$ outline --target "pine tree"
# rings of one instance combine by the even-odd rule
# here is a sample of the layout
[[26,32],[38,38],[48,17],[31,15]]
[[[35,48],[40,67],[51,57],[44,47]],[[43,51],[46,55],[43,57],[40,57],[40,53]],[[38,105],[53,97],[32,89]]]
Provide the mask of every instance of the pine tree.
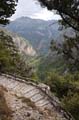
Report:
[[9,23],[9,19],[8,18],[12,16],[15,12],[16,8],[15,10],[16,3],[19,1],[15,0],[0,0],[0,24],[5,24]]
[[56,10],[59,15],[61,16],[65,23],[66,23],[73,28],[78,31],[79,31],[79,0],[37,0],[42,4],[40,5],[45,6],[49,9],[47,10],[52,10],[50,11],[55,10]]

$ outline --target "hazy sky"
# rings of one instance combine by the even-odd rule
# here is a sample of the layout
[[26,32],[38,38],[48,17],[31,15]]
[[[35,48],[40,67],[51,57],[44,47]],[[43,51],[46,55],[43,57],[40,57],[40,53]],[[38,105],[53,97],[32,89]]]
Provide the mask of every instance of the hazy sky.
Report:
[[51,19],[59,19],[59,16],[58,15],[54,15],[54,13],[49,11],[45,8],[40,8],[42,7],[38,4],[36,4],[35,0],[19,0],[19,2],[16,9],[16,13],[11,17],[11,20],[13,20],[20,17],[25,16],[34,18],[38,19],[37,18],[46,20]]

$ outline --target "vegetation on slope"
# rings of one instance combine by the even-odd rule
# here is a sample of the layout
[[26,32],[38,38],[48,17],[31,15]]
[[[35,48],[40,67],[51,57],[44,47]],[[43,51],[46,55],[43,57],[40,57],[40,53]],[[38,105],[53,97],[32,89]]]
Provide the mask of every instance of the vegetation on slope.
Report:
[[18,50],[15,45],[12,39],[13,38],[8,35],[4,35],[6,34],[2,31],[1,33],[0,31],[0,72],[6,72],[4,73],[8,72],[7,73],[19,75],[24,76],[28,76],[28,77],[32,75],[31,69],[33,69],[27,65],[26,64]]
[[49,56],[43,57],[41,58],[38,64],[37,69],[37,74],[38,76],[41,80],[42,81],[46,80],[47,76],[47,73],[54,71],[61,73],[63,73],[65,70],[65,66],[67,65],[65,65],[63,60],[61,56],[57,56],[53,55],[52,56],[48,55]]
[[79,120],[79,74],[78,72],[73,74],[67,73],[69,74],[64,75],[60,75],[56,72],[50,72],[52,73],[48,73],[48,76],[46,81],[43,81],[50,86],[52,93],[54,93],[60,100],[62,105],[66,110],[70,112],[75,119],[75,120]]
[[[78,67],[79,61],[79,56],[78,58],[79,51],[78,47],[76,48],[77,47],[75,46],[79,46],[78,41],[78,37],[77,40],[73,39],[75,43],[72,47],[72,42],[71,39],[67,39],[67,42],[71,44],[66,44],[65,47],[60,46],[62,47],[59,49],[57,47],[57,50],[59,50],[61,49],[61,52],[57,51],[60,53],[58,54],[52,54],[54,55],[50,54],[51,55],[47,56],[40,58],[40,59],[37,66],[37,70],[36,74],[38,78],[39,78],[41,82],[45,82],[44,83],[49,85],[53,94],[55,94],[60,100],[63,107],[64,108],[72,114],[72,116],[76,119],[74,120],[79,120],[79,113],[78,115],[79,111],[79,69],[78,71],[79,65]],[[72,61],[72,59],[69,58],[71,57],[70,55],[74,56],[72,57],[75,58],[76,56],[76,59],[73,59],[74,62],[71,64],[70,64]],[[63,54],[62,55],[63,51],[67,51],[67,54],[64,56],[65,53]],[[74,53],[74,51],[73,47],[74,48],[77,49]],[[63,46],[66,42],[65,40],[64,44],[62,44]],[[69,48],[68,50],[64,48]],[[74,64],[75,63],[77,64]]]

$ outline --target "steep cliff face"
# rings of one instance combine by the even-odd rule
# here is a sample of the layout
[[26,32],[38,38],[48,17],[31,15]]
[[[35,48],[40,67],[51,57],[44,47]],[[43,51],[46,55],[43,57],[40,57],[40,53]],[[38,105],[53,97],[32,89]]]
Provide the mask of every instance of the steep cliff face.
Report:
[[1,28],[0,27],[0,31],[2,31],[6,34],[4,35],[10,35],[8,36],[12,37],[12,39],[19,52],[26,56],[31,56],[29,57],[33,56],[31,57],[36,56],[36,52],[32,46],[28,41],[29,40],[26,40],[20,36],[19,36],[16,34],[12,33],[9,31],[5,29]]
[[12,37],[14,42],[18,49],[19,49],[20,53],[22,53],[26,55],[27,57],[27,55],[30,56],[36,56],[36,52],[31,45],[32,44],[28,44],[30,43],[23,38],[17,35],[13,36]]

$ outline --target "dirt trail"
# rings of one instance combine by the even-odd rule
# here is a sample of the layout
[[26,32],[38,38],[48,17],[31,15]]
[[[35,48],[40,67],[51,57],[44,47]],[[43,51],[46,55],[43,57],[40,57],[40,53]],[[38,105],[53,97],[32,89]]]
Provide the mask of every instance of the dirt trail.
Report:
[[55,97],[53,100],[48,94],[49,93],[45,93],[45,91],[39,87],[40,86],[34,83],[26,81],[28,82],[25,82],[25,81],[18,78],[15,81],[15,78],[11,76],[7,75],[4,75],[4,74],[0,76],[0,86],[2,86],[8,90],[4,91],[5,98],[8,106],[9,106],[12,111],[12,115],[11,116],[12,120],[73,120],[71,116],[62,109],[57,101],[55,101]]

